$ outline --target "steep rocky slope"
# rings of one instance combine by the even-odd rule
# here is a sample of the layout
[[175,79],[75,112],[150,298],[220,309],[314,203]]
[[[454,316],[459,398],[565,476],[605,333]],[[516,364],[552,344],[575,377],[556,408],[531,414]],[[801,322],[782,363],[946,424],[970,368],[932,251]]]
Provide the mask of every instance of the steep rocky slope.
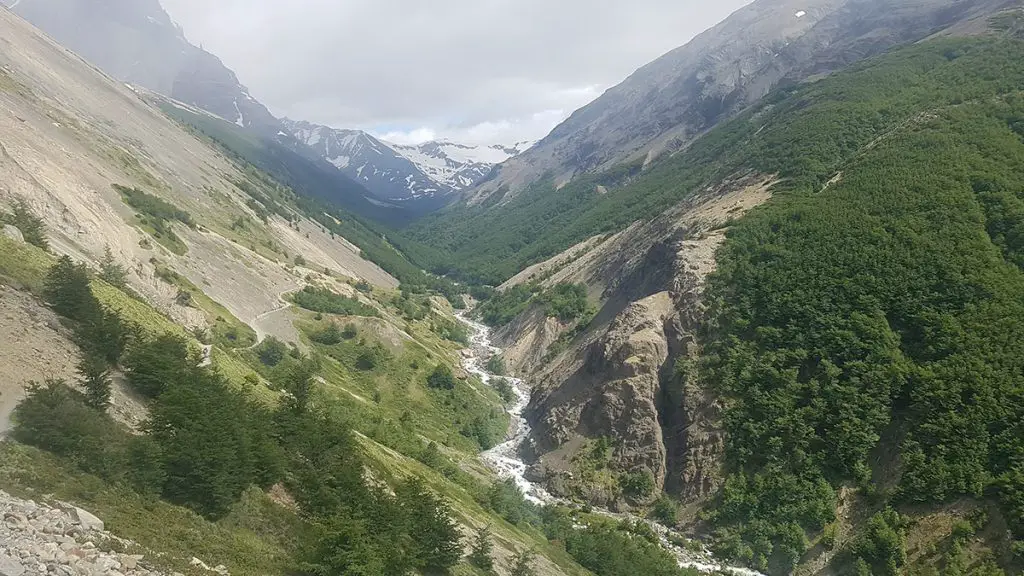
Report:
[[696,499],[711,494],[718,485],[721,443],[714,400],[703,396],[700,390],[690,390],[678,414],[663,415],[662,381],[669,376],[678,357],[697,354],[695,335],[703,319],[705,306],[701,298],[705,279],[714,268],[714,254],[725,238],[721,225],[769,199],[773,178],[750,174],[723,183],[721,187],[700,193],[650,223],[639,223],[618,234],[590,240],[510,280],[507,286],[543,277],[545,286],[566,282],[585,284],[601,309],[588,327],[565,351],[545,363],[534,356],[517,356],[514,342],[534,342],[541,355],[555,338],[541,310],[531,309],[499,333],[503,342],[513,346],[506,359],[517,374],[533,369],[536,385],[528,411],[534,426],[530,447],[538,461],[531,473],[565,495],[591,499],[603,504],[620,505],[621,494],[594,490],[578,469],[591,440],[605,436],[614,439],[616,447],[611,457],[612,471],[649,472],[661,489],[665,484]]
[[157,0],[126,1],[62,0],[8,0],[7,4],[18,14],[45,31],[63,45],[74,51],[116,78],[139,85],[201,108],[243,126],[259,130],[276,132],[278,123],[266,108],[253,98],[232,72],[215,56],[189,43],[181,30],[170,18]]
[[499,166],[492,177],[465,195],[470,204],[480,203],[496,194],[506,202],[531,184],[547,177],[558,188],[581,174],[600,172],[624,162],[647,164],[660,155],[683,149],[699,135],[766,95],[771,88],[828,73],[901,44],[918,40],[953,26],[961,34],[984,28],[984,16],[1002,7],[1018,4],[1013,0],[987,0],[972,2],[945,0],[757,0],[679,48],[650,63],[571,116],[526,153]]
[[[300,279],[282,266],[300,253],[313,266],[385,286],[397,285],[395,280],[359,255],[359,250],[295,213],[293,224],[276,215],[263,224],[254,211],[255,200],[235,185],[250,180],[235,164],[178,126],[130,89],[100,73],[7,10],[1,10],[0,19],[4,49],[0,57],[0,103],[4,107],[0,125],[5,136],[0,153],[0,169],[4,183],[0,189],[5,204],[23,198],[46,222],[55,249],[95,263],[109,246],[117,261],[129,269],[133,287],[167,312],[193,323],[174,301],[178,290],[156,277],[154,262],[158,261],[182,274],[244,322],[278,306],[280,293],[300,287]],[[173,253],[144,231],[134,211],[111,185],[131,186],[164,198],[196,217],[196,229],[181,225],[176,231],[185,246],[184,253]]]

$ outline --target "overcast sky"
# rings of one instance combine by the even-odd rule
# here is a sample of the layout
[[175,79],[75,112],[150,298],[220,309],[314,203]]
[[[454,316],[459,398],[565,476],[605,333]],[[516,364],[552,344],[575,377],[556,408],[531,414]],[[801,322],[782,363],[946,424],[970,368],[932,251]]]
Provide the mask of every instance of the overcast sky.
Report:
[[441,0],[161,0],[174,19],[184,26],[188,38],[220,57],[273,113],[343,128],[361,128],[400,142],[421,141],[440,137],[474,143],[506,143],[542,137],[562,119],[629,75],[632,71],[710,27],[750,0]]

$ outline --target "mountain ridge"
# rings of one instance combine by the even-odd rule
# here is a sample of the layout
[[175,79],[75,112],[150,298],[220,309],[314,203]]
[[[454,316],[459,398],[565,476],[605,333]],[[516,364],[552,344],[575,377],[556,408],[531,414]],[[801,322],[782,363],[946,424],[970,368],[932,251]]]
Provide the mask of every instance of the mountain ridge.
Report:
[[1013,0],[962,2],[935,0],[890,3],[873,0],[759,0],[740,9],[720,23],[643,67],[565,120],[526,153],[496,168],[492,177],[466,193],[463,200],[470,205],[479,204],[496,195],[503,204],[546,176],[557,189],[583,175],[600,173],[622,164],[648,165],[662,155],[677,152],[712,127],[760,99],[776,86],[797,83],[841,69],[849,64],[902,43],[916,41],[999,8],[1019,4]]
[[402,145],[386,141],[362,130],[334,128],[305,121],[299,121],[283,118],[282,125],[300,142],[311,148],[350,178],[362,184],[381,198],[400,202],[425,198],[444,198],[464,190],[488,176],[493,166],[509,159],[530,146],[531,142],[522,142],[509,146],[497,144],[472,146],[447,140],[435,140],[413,145]]

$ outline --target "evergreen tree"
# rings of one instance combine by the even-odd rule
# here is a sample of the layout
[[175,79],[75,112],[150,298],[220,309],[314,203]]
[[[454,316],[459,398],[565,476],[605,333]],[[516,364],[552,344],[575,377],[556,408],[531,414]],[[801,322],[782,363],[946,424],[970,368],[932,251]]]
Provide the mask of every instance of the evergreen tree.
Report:
[[29,206],[23,199],[19,199],[13,206],[12,214],[4,219],[20,230],[25,241],[44,250],[49,250],[49,245],[45,233],[45,226],[41,218],[35,215]]
[[137,342],[129,351],[123,362],[129,382],[136,391],[150,398],[159,397],[170,385],[194,372],[198,361],[189,351],[187,342],[182,337],[166,334],[151,340]]
[[493,572],[494,564],[492,556],[493,546],[491,539],[491,531],[490,526],[485,526],[478,531],[477,535],[472,547],[472,550],[469,556],[469,562],[474,566],[488,573]]
[[535,558],[535,553],[529,550],[517,551],[512,569],[509,576],[535,576],[536,573],[533,567],[533,563]]
[[88,315],[93,304],[88,272],[84,265],[74,263],[71,258],[65,255],[60,258],[57,263],[52,266],[45,281],[44,288],[44,296],[51,306],[57,313],[70,319],[79,320]]
[[105,358],[95,353],[85,353],[77,368],[78,373],[81,378],[86,389],[86,404],[93,409],[104,411],[109,407],[111,399],[111,384],[108,367]]
[[289,391],[292,397],[289,400],[292,408],[299,412],[303,412],[307,410],[312,390],[316,380],[316,375],[319,370],[316,362],[312,360],[306,359],[298,363],[292,370],[287,383]]
[[407,516],[407,532],[414,540],[415,544],[412,554],[416,568],[429,571],[444,571],[458,563],[461,556],[460,536],[456,525],[451,519],[451,510],[447,504],[428,490],[421,479],[412,479],[395,488],[396,497]]
[[127,273],[124,267],[117,263],[113,256],[111,249],[108,244],[105,248],[104,256],[100,263],[100,272],[99,277],[110,285],[123,289],[127,286],[126,277]]

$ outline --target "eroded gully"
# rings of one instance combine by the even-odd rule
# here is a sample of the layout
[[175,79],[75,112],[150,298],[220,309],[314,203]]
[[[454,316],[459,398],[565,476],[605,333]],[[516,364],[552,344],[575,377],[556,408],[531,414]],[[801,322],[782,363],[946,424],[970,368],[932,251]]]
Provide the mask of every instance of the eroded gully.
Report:
[[[512,479],[522,491],[527,500],[537,505],[560,504],[572,506],[571,502],[553,496],[540,485],[526,479],[527,465],[519,455],[520,447],[529,436],[530,426],[524,415],[530,396],[530,386],[521,379],[504,376],[512,385],[516,395],[516,401],[506,409],[511,418],[509,435],[507,441],[483,453],[482,458],[500,477]],[[659,536],[663,547],[676,557],[681,567],[694,568],[705,574],[730,574],[736,576],[764,576],[758,572],[747,568],[733,567],[716,559],[704,546],[693,546],[691,550],[675,545],[673,541],[689,541],[685,536],[647,519],[629,514],[615,513],[605,509],[595,508],[596,513],[621,520],[625,519],[647,523]],[[503,351],[492,344],[490,328],[469,318],[468,313],[464,312],[457,315],[470,329],[470,347],[464,351],[462,361],[464,369],[477,377],[485,384],[491,386],[493,380],[500,377],[487,372],[486,366],[487,360]]]

